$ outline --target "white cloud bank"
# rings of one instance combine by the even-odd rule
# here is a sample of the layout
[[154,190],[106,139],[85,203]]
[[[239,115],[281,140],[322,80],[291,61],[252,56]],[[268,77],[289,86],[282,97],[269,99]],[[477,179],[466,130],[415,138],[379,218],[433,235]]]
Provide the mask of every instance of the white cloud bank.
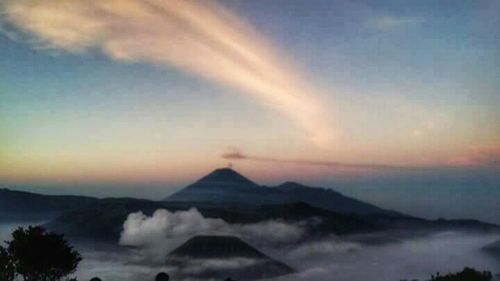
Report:
[[[312,280],[325,281],[334,279],[360,281],[365,280],[384,281],[388,280],[415,279],[424,280],[437,272],[455,272],[461,270],[466,266],[470,266],[483,270],[489,270],[495,273],[500,273],[500,265],[498,261],[480,251],[481,248],[499,239],[498,234],[478,234],[454,232],[438,233],[431,235],[403,239],[397,232],[395,238],[389,233],[383,232],[375,235],[382,241],[391,242],[381,244],[369,245],[358,243],[358,239],[341,238],[333,236],[317,241],[306,240],[299,243],[291,243],[285,247],[259,246],[258,249],[267,253],[271,251],[278,260],[282,261],[298,270],[297,274],[288,275],[270,280],[279,281]],[[256,261],[245,259],[221,260],[216,259],[195,261],[182,268],[168,267],[162,264],[142,263],[137,262],[136,252],[131,252],[127,249],[122,249],[119,253],[111,254],[109,250],[95,253],[83,251],[84,259],[79,267],[77,275],[80,280],[88,280],[92,277],[97,276],[110,281],[118,281],[153,280],[155,274],[164,270],[173,276],[181,276],[185,273],[197,272],[206,268],[236,268],[250,264]],[[197,216],[196,210],[184,211],[183,215],[190,216]],[[175,280],[194,280],[191,278],[175,278]],[[178,218],[182,216],[176,213],[170,213]],[[143,242],[144,244],[147,236],[143,236]],[[156,220],[146,220],[151,223]],[[178,234],[183,232],[171,231]],[[155,216],[145,217],[150,219]]]
[[328,117],[314,88],[303,80],[291,65],[258,34],[233,13],[211,1],[175,0],[114,0],[98,1],[76,0],[4,0],[0,5],[3,20],[12,28],[8,32],[17,31],[30,36],[38,47],[61,49],[70,52],[81,52],[90,49],[99,49],[110,58],[121,61],[139,61],[176,68],[203,77],[208,80],[229,86],[260,100],[262,104],[269,106],[281,112],[307,131],[311,139],[318,144],[328,144],[333,136],[333,131]]
[[295,242],[299,240],[305,235],[306,231],[301,223],[294,224],[273,220],[250,224],[230,224],[221,219],[204,218],[197,209],[193,208],[191,210],[172,212],[162,209],[155,211],[152,216],[147,216],[140,212],[130,214],[124,223],[119,245],[137,247],[146,259],[156,262],[162,262],[168,253],[186,240],[196,235],[210,234],[223,235],[232,235],[237,236],[254,245],[270,247],[277,245]]

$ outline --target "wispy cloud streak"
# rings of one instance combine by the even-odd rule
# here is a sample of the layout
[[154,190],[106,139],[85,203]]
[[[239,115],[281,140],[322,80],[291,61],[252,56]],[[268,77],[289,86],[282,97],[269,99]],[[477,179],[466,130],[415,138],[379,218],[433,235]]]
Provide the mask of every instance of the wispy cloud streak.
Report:
[[222,158],[229,160],[247,160],[252,161],[273,163],[282,164],[309,165],[316,166],[320,166],[343,169],[359,169],[382,170],[411,170],[420,171],[427,170],[430,168],[414,166],[391,165],[372,163],[351,163],[332,161],[323,161],[307,159],[293,159],[281,158],[265,157],[249,155],[243,153],[239,151],[231,151],[221,154]]
[[1,6],[3,19],[12,29],[27,35],[38,47],[60,49],[71,52],[80,52],[92,49],[99,49],[110,58],[121,61],[138,61],[176,68],[203,77],[208,80],[228,86],[257,98],[263,104],[277,110],[292,120],[306,131],[311,139],[318,143],[328,143],[334,134],[331,124],[315,89],[301,77],[276,49],[272,48],[262,37],[233,13],[213,1],[171,0],[116,0],[98,1],[76,0],[5,0]]
[[383,31],[387,31],[402,30],[409,28],[417,27],[425,22],[423,18],[415,17],[405,17],[385,16],[380,17],[374,17],[370,19],[366,22],[366,25],[371,28]]

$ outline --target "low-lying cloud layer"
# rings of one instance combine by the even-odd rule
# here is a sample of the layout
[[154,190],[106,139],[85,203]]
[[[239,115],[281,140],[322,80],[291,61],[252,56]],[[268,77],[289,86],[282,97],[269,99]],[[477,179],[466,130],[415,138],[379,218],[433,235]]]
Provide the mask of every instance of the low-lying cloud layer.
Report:
[[[339,237],[334,235],[317,240],[310,240],[305,226],[307,222],[297,223],[289,223],[281,221],[267,221],[250,224],[231,224],[220,219],[203,217],[195,208],[185,211],[172,212],[165,210],[158,210],[150,217],[139,212],[130,214],[125,222],[120,244],[134,247],[135,259],[127,260],[135,265],[140,264],[159,267],[163,265],[167,254],[188,239],[198,234],[232,235],[237,236],[263,252],[297,269],[298,273],[281,277],[275,280],[332,280],[332,275],[339,278],[334,280],[395,280],[416,278],[421,279],[426,278],[437,271],[443,272],[460,270],[467,265],[496,272],[500,271],[499,263],[481,251],[482,247],[499,239],[499,235],[483,235],[455,232],[445,232],[428,235],[406,237],[400,233],[385,232],[368,236],[360,235],[349,237]],[[172,267],[167,268],[173,275],[180,277],[208,270],[216,270],[222,268],[230,270],[251,265],[258,261],[250,259],[201,259],[195,262],[187,262],[184,269]],[[364,243],[366,237],[380,242],[372,245]]]
[[[379,281],[413,279],[425,280],[438,271],[442,273],[461,270],[464,266],[471,266],[481,270],[489,270],[495,273],[500,273],[500,263],[490,256],[482,252],[481,248],[499,239],[499,235],[452,232],[444,232],[420,237],[404,238],[399,235],[392,237],[390,233],[370,234],[371,239],[388,242],[376,245],[360,243],[364,237],[357,239],[350,237],[331,237],[318,241],[302,241],[298,243],[290,243],[286,246],[275,247],[271,244],[258,246],[258,250],[268,253],[273,253],[273,256],[297,269],[298,273],[274,279],[276,281],[314,280],[321,281],[343,280],[362,281],[368,280]],[[188,268],[180,269],[160,263],[145,262],[139,252],[125,248],[99,248],[94,245],[77,245],[77,249],[83,254],[83,259],[76,274],[79,280],[88,280],[96,275],[106,281],[123,281],[154,280],[154,276],[161,271],[182,275],[184,270],[197,271],[207,268],[233,268],[250,264],[255,261],[245,259],[225,260],[203,260],[190,264]],[[180,213],[169,213],[179,221],[171,221],[165,229],[179,238],[184,234],[190,233],[196,228],[191,225],[185,229],[187,217],[199,219],[197,211],[191,210]],[[159,233],[151,230],[151,224],[136,228],[143,234],[133,234],[139,238],[133,243],[146,244],[147,235],[141,236],[147,232]],[[6,234],[2,239],[8,239],[8,234],[19,225],[13,224],[0,224],[0,233]],[[136,213],[130,216],[136,221],[162,222]],[[175,280],[187,281],[192,279],[175,278]],[[165,215],[156,215],[156,219]],[[218,222],[210,221],[217,226]]]
[[252,244],[262,246],[269,246],[293,243],[299,240],[307,233],[302,223],[289,223],[273,220],[250,224],[230,224],[221,219],[205,218],[201,214],[197,209],[193,208],[186,211],[171,212],[163,209],[156,210],[152,216],[147,216],[140,212],[130,214],[124,223],[120,241],[120,245],[137,247],[145,259],[155,262],[162,262],[170,251],[191,237],[204,234],[231,235],[237,236]]
[[[283,247],[262,246],[258,249],[267,252],[272,252],[273,256],[297,269],[298,273],[272,279],[276,281],[315,280],[321,281],[342,280],[362,281],[367,280],[380,281],[408,279],[414,279],[425,280],[438,271],[442,273],[461,270],[466,266],[471,266],[483,270],[489,270],[495,273],[500,273],[500,265],[498,261],[480,251],[483,246],[499,239],[498,235],[488,235],[454,232],[446,232],[417,238],[391,237],[391,233],[379,233],[379,240],[388,242],[376,245],[359,243],[349,237],[340,238],[334,237],[326,238],[320,241],[304,241]],[[131,253],[110,257],[108,252],[104,253],[90,253],[83,252],[84,260],[77,274],[80,279],[87,280],[94,276],[104,277],[108,281],[116,281],[153,280],[155,274],[161,270],[171,273],[176,276],[182,276],[184,269],[175,268],[160,264],[142,263],[135,262],[132,257],[135,253]],[[189,264],[189,270],[197,271],[206,268],[212,268],[223,267],[232,268],[246,265],[255,261],[249,260],[202,260]],[[179,277],[175,280],[193,280],[192,278],[184,279]]]
[[312,241],[305,243],[300,244],[290,250],[286,255],[287,258],[291,260],[310,259],[319,258],[323,258],[326,256],[331,256],[341,254],[345,254],[359,250],[361,248],[360,244],[354,242],[344,241],[336,237],[331,237],[318,241]]
[[2,17],[10,28],[7,32],[19,31],[26,36],[39,48],[59,49],[75,53],[97,48],[110,58],[121,61],[138,61],[175,68],[203,77],[208,80],[232,87],[250,95],[284,114],[308,132],[310,138],[317,143],[322,144],[330,141],[333,135],[332,126],[314,88],[303,79],[277,50],[273,49],[262,37],[233,13],[211,1],[177,0],[116,0],[98,1],[76,0],[61,1],[57,0],[5,0],[0,5]]
[[[498,235],[484,235],[456,232],[443,232],[415,238],[404,238],[399,242],[394,242],[377,245],[366,245],[358,244],[349,246],[349,244],[337,239],[330,241],[340,245],[344,244],[344,251],[325,251],[313,243],[304,243],[299,251],[310,250],[307,255],[295,256],[288,260],[292,265],[298,265],[300,270],[298,274],[279,278],[278,281],[321,280],[351,280],[355,281],[368,280],[379,281],[411,279],[426,280],[438,271],[443,273],[460,271],[467,266],[482,270],[488,270],[496,273],[500,271],[500,263],[484,254],[480,249],[485,245],[495,240]],[[380,233],[380,239],[391,239],[390,234]],[[322,244],[329,242],[325,240]]]

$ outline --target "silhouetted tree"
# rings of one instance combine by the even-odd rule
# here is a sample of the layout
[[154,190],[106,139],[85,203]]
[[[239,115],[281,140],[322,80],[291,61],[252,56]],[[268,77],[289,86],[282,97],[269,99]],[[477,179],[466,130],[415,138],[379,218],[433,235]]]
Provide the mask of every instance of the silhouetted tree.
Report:
[[430,281],[491,281],[493,277],[491,273],[492,272],[485,271],[481,272],[476,270],[472,268],[465,267],[462,272],[454,273],[450,273],[446,275],[441,276],[438,271],[435,277],[433,274]]
[[0,281],[11,281],[14,279],[15,275],[15,270],[14,265],[10,256],[6,249],[0,246]]
[[16,273],[22,276],[24,281],[58,281],[72,273],[74,273],[81,258],[80,254],[71,247],[62,235],[46,232],[44,228],[29,226],[27,229],[19,228],[12,233],[13,239],[7,243],[7,251],[13,265]]
[[164,272],[161,272],[157,274],[155,278],[155,281],[169,281],[169,276],[168,274]]

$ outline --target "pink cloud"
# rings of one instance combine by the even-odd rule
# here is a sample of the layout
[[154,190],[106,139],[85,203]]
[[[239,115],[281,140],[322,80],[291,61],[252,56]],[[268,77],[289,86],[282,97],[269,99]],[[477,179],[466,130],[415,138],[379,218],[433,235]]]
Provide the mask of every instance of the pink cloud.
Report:
[[463,154],[452,157],[446,161],[446,164],[453,166],[481,166],[500,167],[500,146],[488,146],[486,147],[473,147],[471,148]]

